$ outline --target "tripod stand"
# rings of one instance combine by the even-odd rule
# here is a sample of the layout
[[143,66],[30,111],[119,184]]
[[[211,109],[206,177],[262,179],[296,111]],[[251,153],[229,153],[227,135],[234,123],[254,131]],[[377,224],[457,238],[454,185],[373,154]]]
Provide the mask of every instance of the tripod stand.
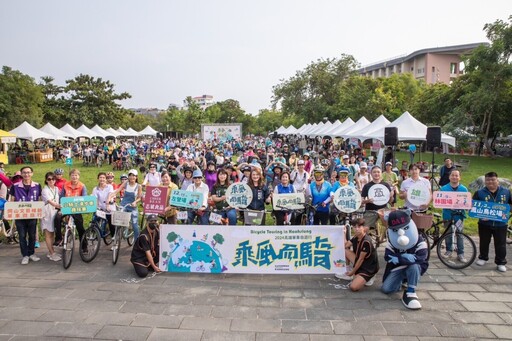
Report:
[[[434,174],[435,158],[435,151],[437,147],[433,147],[432,150],[432,158],[431,167],[430,176],[431,192],[433,193],[435,188],[435,190],[437,190],[441,187],[440,186],[438,182],[435,178]],[[436,187],[433,186],[435,185]]]

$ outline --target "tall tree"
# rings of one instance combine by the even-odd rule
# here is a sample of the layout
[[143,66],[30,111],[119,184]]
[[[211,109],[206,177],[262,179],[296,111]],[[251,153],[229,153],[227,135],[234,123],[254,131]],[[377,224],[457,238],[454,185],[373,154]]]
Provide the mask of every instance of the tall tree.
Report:
[[289,115],[296,115],[305,122],[316,122],[320,121],[325,117],[332,119],[342,118],[337,111],[337,105],[340,88],[344,79],[355,73],[358,65],[356,61],[352,56],[343,54],[340,58],[328,59],[320,59],[316,62],[310,64],[303,70],[297,71],[295,75],[287,80],[281,80],[280,84],[273,87],[273,92],[272,105],[275,110],[279,104],[284,114]]
[[43,118],[44,122],[49,122],[55,126],[59,127],[63,125],[62,122],[67,121],[67,117],[66,108],[67,102],[64,96],[64,87],[54,84],[54,78],[50,76],[42,76],[40,86],[44,95],[44,101],[42,109],[43,111]]
[[67,102],[67,110],[70,115],[69,122],[72,126],[79,126],[82,124],[89,126],[97,124],[110,124],[115,125],[123,120],[123,112],[120,105],[116,101],[132,98],[128,92],[116,93],[114,84],[101,78],[95,78],[89,75],[80,74],[73,79],[67,80],[65,89]]
[[500,20],[485,25],[486,36],[491,42],[490,46],[482,45],[475,49],[465,60],[465,74],[453,83],[454,91],[459,94],[456,113],[465,115],[472,121],[474,126],[479,127],[478,134],[490,153],[494,156],[490,138],[497,135],[498,131],[510,130],[510,113],[512,109],[512,66],[511,62],[512,46],[512,15],[507,22]]
[[42,91],[33,78],[7,66],[3,66],[0,76],[0,118],[0,129],[9,130],[13,129],[25,121],[37,127],[40,127],[43,116],[42,108],[44,100],[44,96]]

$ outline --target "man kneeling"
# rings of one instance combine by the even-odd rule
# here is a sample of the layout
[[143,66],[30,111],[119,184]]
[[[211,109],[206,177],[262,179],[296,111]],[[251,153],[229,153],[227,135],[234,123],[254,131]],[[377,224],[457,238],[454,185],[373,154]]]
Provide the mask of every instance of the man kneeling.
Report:
[[141,233],[134,244],[131,255],[131,261],[138,276],[141,277],[146,277],[151,269],[157,273],[161,272],[157,265],[159,258],[159,227],[157,215],[151,213],[147,218],[147,228],[143,231]]

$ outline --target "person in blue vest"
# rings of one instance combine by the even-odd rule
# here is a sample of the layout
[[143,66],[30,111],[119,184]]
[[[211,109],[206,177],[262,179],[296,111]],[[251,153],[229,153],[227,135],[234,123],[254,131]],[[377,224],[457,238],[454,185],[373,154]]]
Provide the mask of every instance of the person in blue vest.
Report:
[[330,183],[324,180],[324,169],[321,165],[317,165],[313,170],[314,180],[310,185],[310,191],[312,198],[312,205],[316,207],[316,211],[314,215],[314,225],[327,225],[329,221],[329,204],[331,200],[330,194],[332,189]]
[[[489,248],[491,237],[494,238],[495,256],[495,263],[499,272],[506,272],[506,249],[507,223],[485,219],[479,219],[478,224],[478,231],[480,240],[479,249],[479,255],[476,264],[483,267],[489,259]],[[498,176],[496,172],[489,172],[485,174],[485,187],[474,193],[473,200],[477,200],[512,205],[511,191],[499,185]]]
[[[21,202],[32,202],[41,200],[42,190],[40,184],[33,181],[32,182],[33,170],[30,166],[25,166],[20,169],[22,180],[17,183],[12,185],[10,189],[10,201]],[[35,253],[37,219],[22,219],[14,221],[19,234],[19,241],[22,258],[21,264],[26,265],[31,261],[36,262],[40,260],[40,259]]]
[[414,143],[410,143],[412,144],[409,144],[409,148],[408,148],[410,159],[410,164],[413,164],[415,155],[417,149],[415,144]]
[[[275,186],[273,193],[282,194],[286,194],[295,193],[295,188],[290,182],[290,173],[287,171],[283,171],[280,176],[280,183]],[[274,214],[276,219],[276,225],[284,225],[287,216],[286,211],[280,210],[274,210]]]
[[[444,227],[450,226],[452,218],[455,222],[455,225],[459,231],[463,231],[463,225],[466,214],[464,210],[452,209],[443,209],[442,213],[443,215]],[[440,190],[444,192],[468,192],[468,189],[460,183],[461,178],[459,169],[454,169],[450,171],[449,178],[449,183],[441,187]],[[457,235],[457,257],[460,262],[466,262],[464,255],[464,240],[462,235]],[[451,257],[453,252],[452,241],[449,237],[446,240],[446,250],[443,256],[447,258]]]

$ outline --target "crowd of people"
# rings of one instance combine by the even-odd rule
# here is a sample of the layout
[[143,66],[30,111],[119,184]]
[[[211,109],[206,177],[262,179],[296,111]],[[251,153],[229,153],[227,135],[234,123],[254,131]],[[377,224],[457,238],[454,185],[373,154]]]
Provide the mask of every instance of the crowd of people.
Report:
[[[126,142],[116,145],[111,142],[96,146],[75,144],[60,150],[62,157],[90,157],[92,162],[100,158],[115,169],[123,169],[124,165],[130,165],[130,169],[121,175],[117,184],[113,172],[98,172],[96,185],[90,193],[97,197],[98,209],[112,213],[116,200],[125,212],[130,212],[136,242],[132,252],[132,262],[138,275],[145,276],[150,269],[158,272],[158,220],[176,225],[178,209],[169,204],[169,198],[176,189],[202,193],[204,199],[197,208],[188,212],[187,224],[209,224],[209,214],[215,208],[222,216],[222,221],[230,225],[237,225],[238,211],[228,205],[226,194],[229,185],[238,182],[246,183],[252,191],[252,200],[246,208],[265,212],[265,206],[271,203],[274,194],[301,193],[315,207],[313,225],[330,225],[334,223],[333,216],[339,213],[332,204],[334,194],[341,187],[348,187],[361,193],[363,208],[370,213],[395,206],[398,198],[402,199],[406,208],[417,211],[425,211],[430,204],[418,205],[408,200],[407,190],[418,183],[430,189],[430,181],[420,176],[420,167],[412,162],[406,176],[399,177],[392,161],[385,161],[383,167],[375,163],[374,156],[367,156],[363,148],[347,144],[335,145],[329,140],[288,138],[251,138],[223,142],[194,139],[157,139],[150,141]],[[48,250],[48,258],[54,261],[61,260],[56,250],[62,243],[60,198],[88,195],[89,191],[80,180],[80,170],[72,169],[69,173],[69,180],[64,179],[61,167],[45,174],[45,188],[32,180],[34,169],[30,166],[23,166],[11,180],[0,171],[0,199],[15,201],[43,201],[45,205],[41,226]],[[368,229],[376,226],[379,214],[365,214],[364,218],[353,221],[354,237],[345,241],[347,260],[352,266],[349,271],[337,277],[351,280],[350,288],[355,291],[372,284],[379,267],[376,249],[368,235]],[[420,276],[429,265],[423,253],[425,247],[420,235],[409,256],[388,245],[384,259],[387,263],[382,290],[387,293],[400,290],[403,280],[408,284],[403,299],[405,305],[413,309],[419,304],[415,291]],[[506,272],[506,223],[480,219],[478,223],[480,242],[480,254],[476,263],[483,266],[489,259],[489,243],[493,237],[496,253],[495,262],[499,271]],[[139,213],[145,186],[163,186],[169,188],[168,203],[160,217],[151,214],[146,220],[148,229],[139,229]],[[23,264],[40,261],[35,252],[37,219],[16,220]],[[498,185],[498,176],[494,171],[485,174],[485,187],[472,195],[474,199],[512,205],[510,191]],[[441,191],[468,191],[460,182],[461,175],[448,157],[440,173]],[[385,224],[400,229],[411,220],[393,213],[385,219]],[[384,201],[376,202],[374,197],[369,194],[373,186],[384,187],[388,193]],[[83,217],[79,214],[73,214],[80,239],[84,233]],[[273,211],[276,225],[285,225],[287,216],[283,211]],[[456,210],[444,209],[443,219],[451,219]],[[457,248],[458,258],[464,259],[463,249]],[[112,235],[114,230],[108,213],[108,222]],[[459,218],[462,225],[465,214]],[[291,218],[288,223],[298,223]]]

